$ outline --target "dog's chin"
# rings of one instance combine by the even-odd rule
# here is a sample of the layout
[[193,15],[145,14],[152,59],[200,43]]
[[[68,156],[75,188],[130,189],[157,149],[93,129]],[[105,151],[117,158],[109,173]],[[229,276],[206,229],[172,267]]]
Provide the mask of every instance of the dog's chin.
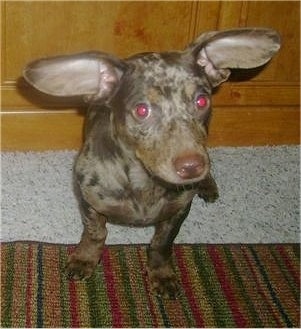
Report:
[[206,171],[201,175],[195,178],[187,179],[183,179],[175,173],[175,174],[170,173],[169,175],[165,175],[161,173],[155,174],[157,173],[152,173],[152,176],[157,179],[160,183],[168,188],[173,189],[178,189],[176,190],[182,189],[187,190],[195,187],[208,175],[209,171]]

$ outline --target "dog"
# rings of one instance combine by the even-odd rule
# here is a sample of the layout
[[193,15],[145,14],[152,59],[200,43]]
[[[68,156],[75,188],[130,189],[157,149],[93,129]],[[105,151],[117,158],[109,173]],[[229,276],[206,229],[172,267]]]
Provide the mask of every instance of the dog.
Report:
[[39,59],[27,65],[22,73],[27,82],[40,91],[49,95],[61,97],[80,96],[87,104],[87,110],[83,145],[74,165],[75,181],[78,191],[84,227],[81,239],[73,254],[69,256],[66,267],[70,278],[81,279],[90,277],[98,263],[107,235],[106,223],[134,226],[155,226],[155,231],[148,250],[147,272],[152,290],[156,295],[166,298],[176,298],[180,288],[172,263],[172,250],[173,242],[190,210],[192,199],[197,195],[209,202],[215,201],[218,196],[217,186],[210,172],[210,161],[206,148],[206,142],[211,114],[212,90],[230,77],[231,69],[248,69],[263,66],[276,54],[280,47],[280,37],[276,31],[268,28],[242,28],[203,33],[182,51],[140,53],[125,59],[120,59],[110,54],[96,51]]

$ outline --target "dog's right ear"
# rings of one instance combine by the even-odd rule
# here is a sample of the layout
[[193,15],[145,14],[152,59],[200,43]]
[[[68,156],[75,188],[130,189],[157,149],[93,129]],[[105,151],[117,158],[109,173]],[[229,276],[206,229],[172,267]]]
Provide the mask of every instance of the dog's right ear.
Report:
[[63,56],[51,57],[37,60],[27,65],[23,71],[23,75],[27,82],[40,91],[53,96],[83,96],[86,101],[97,100],[105,100],[111,96],[115,91],[126,68],[126,64],[122,61],[111,55],[99,52],[86,52],[77,54]]

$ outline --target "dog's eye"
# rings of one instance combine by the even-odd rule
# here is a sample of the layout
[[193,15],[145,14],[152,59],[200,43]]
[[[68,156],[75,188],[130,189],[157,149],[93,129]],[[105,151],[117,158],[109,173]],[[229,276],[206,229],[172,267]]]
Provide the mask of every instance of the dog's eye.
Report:
[[198,109],[203,110],[208,108],[209,102],[209,98],[205,95],[201,94],[196,97],[195,103]]
[[144,119],[148,117],[149,116],[151,111],[148,105],[143,103],[136,105],[135,114],[135,116],[140,119]]

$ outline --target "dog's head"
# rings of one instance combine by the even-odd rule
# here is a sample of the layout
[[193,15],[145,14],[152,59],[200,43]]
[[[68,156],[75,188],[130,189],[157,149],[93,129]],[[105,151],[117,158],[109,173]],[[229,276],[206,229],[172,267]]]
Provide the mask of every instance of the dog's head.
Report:
[[123,60],[101,52],[92,52],[41,59],[30,64],[24,70],[24,78],[36,88],[45,93],[56,96],[83,96],[87,102],[103,104],[111,109],[116,138],[135,150],[135,154],[149,172],[167,182],[175,184],[190,184],[201,180],[207,175],[210,167],[208,155],[205,148],[205,144],[211,109],[211,97],[212,89],[228,79],[231,68],[247,69],[265,65],[280,48],[280,37],[274,30],[259,28],[247,28],[205,33],[200,36],[183,51],[139,54]]

